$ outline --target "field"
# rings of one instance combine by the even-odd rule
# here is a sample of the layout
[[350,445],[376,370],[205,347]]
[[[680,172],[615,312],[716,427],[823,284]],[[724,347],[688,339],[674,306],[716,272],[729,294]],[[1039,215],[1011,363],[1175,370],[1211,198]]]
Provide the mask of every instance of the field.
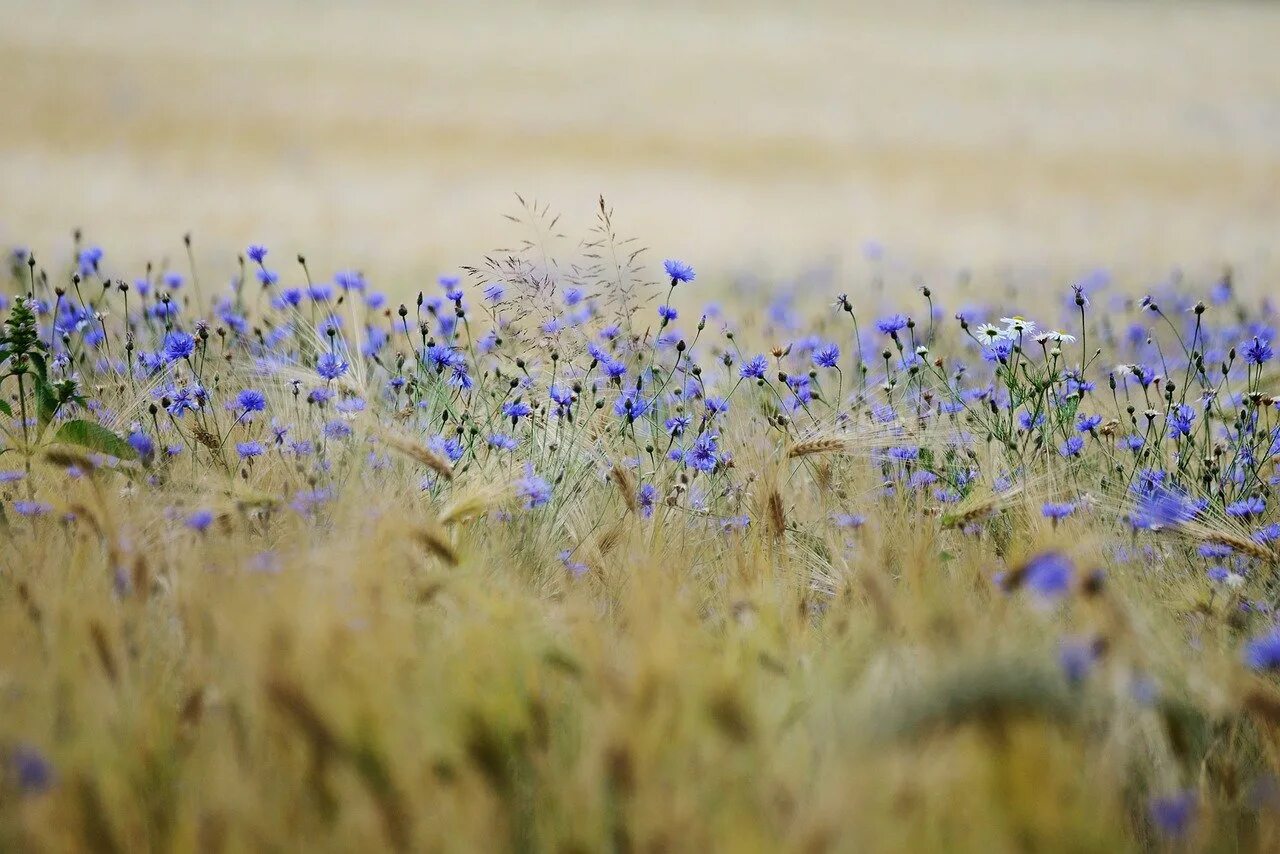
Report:
[[194,4],[0,3],[0,38],[0,430],[0,850],[859,851],[1268,851],[1280,848],[1280,513],[1280,385],[1275,354],[1280,196],[1280,8],[1230,3],[613,6],[229,4],[214,17]]

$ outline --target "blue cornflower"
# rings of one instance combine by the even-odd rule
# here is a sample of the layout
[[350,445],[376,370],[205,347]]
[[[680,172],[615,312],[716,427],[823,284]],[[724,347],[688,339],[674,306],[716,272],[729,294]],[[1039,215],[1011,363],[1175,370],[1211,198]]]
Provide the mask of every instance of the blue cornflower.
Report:
[[44,502],[29,500],[18,500],[13,502],[13,508],[19,515],[27,517],[35,517],[44,515],[52,510],[52,506]]
[[631,388],[623,391],[615,401],[613,407],[614,414],[620,417],[624,417],[630,422],[642,417],[651,409],[652,403],[641,396],[638,390]]
[[1187,496],[1157,484],[1150,490],[1142,495],[1129,521],[1135,529],[1156,530],[1167,527],[1175,527],[1192,520],[1198,514],[1198,508]]
[[484,296],[489,302],[496,303],[501,301],[505,293],[505,289],[503,285],[498,283],[490,283],[485,286],[483,290]]
[[263,264],[268,251],[266,247],[254,244],[248,247],[246,254],[250,260],[259,265]]
[[348,363],[335,353],[327,351],[318,358],[316,367],[317,373],[327,380],[334,380],[344,375],[349,367]]
[[1255,670],[1272,670],[1280,668],[1280,628],[1274,628],[1266,634],[1249,641],[1246,645],[1244,651],[1244,660],[1247,666]]
[[691,424],[691,416],[684,414],[669,417],[664,423],[664,429],[670,435],[676,437],[681,436],[688,428]]
[[627,370],[626,364],[619,360],[608,359],[601,362],[602,369],[606,377],[610,379],[619,379],[625,375]]
[[257,441],[238,442],[236,447],[238,455],[243,459],[247,459],[259,456],[265,453],[265,449],[261,443]]
[[167,289],[174,290],[179,290],[183,285],[184,279],[181,274],[174,272],[168,272],[164,274],[162,281]]
[[203,534],[210,526],[214,520],[214,516],[213,512],[207,509],[200,509],[189,515],[186,521],[186,526],[195,531]]
[[265,410],[266,406],[266,397],[262,392],[255,389],[244,389],[237,395],[237,402],[240,408],[247,412],[260,412]]
[[1265,500],[1257,496],[1252,496],[1232,503],[1226,507],[1226,513],[1232,517],[1245,518],[1261,515],[1265,510]]
[[658,308],[659,317],[666,323],[677,319],[678,313],[675,308],[664,304]]
[[636,498],[641,511],[642,517],[649,518],[652,516],[657,496],[657,489],[653,484],[645,483],[638,488]]
[[1075,504],[1071,502],[1045,502],[1042,508],[1042,512],[1043,516],[1056,522],[1068,517],[1074,513],[1077,508]]
[[691,447],[684,455],[684,462],[689,466],[700,471],[709,472],[714,469],[718,461],[717,436],[705,433],[697,437]]
[[912,447],[893,447],[888,450],[888,456],[892,459],[902,462],[914,461],[919,457],[919,449]]
[[504,434],[490,434],[486,439],[487,444],[492,448],[496,450],[514,451],[518,446],[518,441],[514,438]]
[[1091,432],[1101,425],[1103,419],[1101,415],[1080,415],[1076,426],[1078,432]]
[[54,785],[55,777],[53,766],[38,749],[26,744],[20,744],[12,750],[9,759],[14,779],[24,794],[39,794],[46,791]]
[[1195,418],[1195,411],[1188,404],[1181,404],[1170,411],[1167,417],[1167,422],[1170,429],[1170,435],[1174,438],[1190,435],[1193,429],[1193,422]]
[[898,332],[905,328],[908,323],[908,319],[906,315],[900,314],[896,314],[876,321],[876,328],[883,334],[894,336]]
[[1059,446],[1058,450],[1061,456],[1070,458],[1079,456],[1084,446],[1084,440],[1079,436],[1071,436]]
[[189,358],[194,351],[195,341],[193,336],[181,330],[176,330],[169,331],[164,340],[164,354],[166,361],[173,362]]
[[520,418],[532,415],[532,408],[528,403],[520,399],[517,399],[503,404],[501,408],[502,414],[512,420],[513,426]]
[[1152,824],[1161,834],[1171,837],[1181,837],[1187,832],[1195,815],[1197,804],[1197,798],[1194,791],[1188,790],[1170,795],[1151,797],[1148,806],[1148,814]]
[[535,474],[532,465],[526,464],[525,476],[517,482],[517,493],[525,502],[526,509],[536,508],[549,502],[552,495],[552,487],[546,481]]
[[1069,590],[1074,572],[1074,564],[1067,556],[1057,551],[1050,550],[1033,556],[1023,567],[1021,575],[1025,585],[1036,594],[1046,598],[1055,598],[1064,594]]
[[663,263],[666,274],[670,278],[673,286],[680,281],[686,283],[693,281],[696,277],[694,269],[688,264],[682,261],[673,259],[667,259]]
[[1246,363],[1252,365],[1260,365],[1271,360],[1274,356],[1274,352],[1269,342],[1259,337],[1255,336],[1252,340],[1242,346],[1241,353]]
[[766,357],[762,354],[757,354],[742,364],[739,371],[740,377],[744,379],[763,379],[768,368],[768,362]]
[[335,419],[327,422],[323,427],[323,432],[326,437],[335,440],[341,440],[350,436],[353,431],[349,424],[344,421]]
[[144,461],[148,461],[153,457],[155,449],[154,442],[144,433],[140,430],[134,430],[127,438],[127,442],[138,454]]
[[831,343],[820,348],[815,351],[812,356],[812,361],[815,366],[825,368],[837,368],[840,355],[840,350],[837,344]]
[[588,566],[584,563],[573,560],[573,553],[571,549],[566,549],[559,552],[559,557],[566,570],[573,576],[580,576],[588,571]]
[[277,283],[279,278],[278,274],[261,266],[257,271],[256,275],[261,285],[265,288],[273,286]]

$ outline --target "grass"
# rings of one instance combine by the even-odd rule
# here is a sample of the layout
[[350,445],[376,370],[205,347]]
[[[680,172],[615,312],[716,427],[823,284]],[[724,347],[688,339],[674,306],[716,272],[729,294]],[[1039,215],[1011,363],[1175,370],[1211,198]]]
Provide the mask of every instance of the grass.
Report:
[[[0,848],[31,850],[704,850],[1267,850],[1275,846],[1280,697],[1264,654],[1277,592],[1273,538],[1274,361],[1244,365],[1250,335],[1269,341],[1274,314],[1219,283],[1169,285],[1143,303],[1097,276],[1037,315],[1080,338],[1036,340],[1010,319],[984,351],[977,315],[997,319],[1009,306],[970,307],[951,320],[957,285],[916,292],[849,283],[853,296],[791,291],[788,303],[695,310],[707,278],[678,282],[617,233],[602,201],[595,230],[575,245],[543,206],[523,206],[528,239],[399,309],[350,272],[321,281],[306,260],[243,256],[231,282],[190,265],[149,268],[129,285],[80,237],[69,269],[15,253],[5,307],[0,584]],[[1183,400],[1196,404],[1189,432],[1172,426]],[[826,342],[841,347],[830,368],[817,361]],[[755,352],[767,367],[742,377]],[[1055,522],[1045,503],[1070,504]]]

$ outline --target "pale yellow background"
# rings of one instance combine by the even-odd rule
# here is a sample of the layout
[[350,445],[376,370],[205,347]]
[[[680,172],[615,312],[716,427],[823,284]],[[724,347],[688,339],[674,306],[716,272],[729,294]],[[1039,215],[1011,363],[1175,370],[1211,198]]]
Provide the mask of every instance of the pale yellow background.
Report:
[[326,270],[350,262],[389,277],[456,266],[509,239],[514,190],[551,201],[575,231],[589,221],[598,192],[615,205],[620,225],[663,255],[686,257],[707,273],[757,265],[783,271],[833,253],[850,257],[870,237],[918,264],[1133,265],[1145,270],[1230,259],[1253,272],[1275,267],[1280,226],[1280,7],[1264,3],[651,3],[635,4],[0,2],[0,241],[64,251],[77,224],[121,261],[181,253],[180,234],[190,227],[210,261],[225,263],[251,239],[283,252],[304,249]]

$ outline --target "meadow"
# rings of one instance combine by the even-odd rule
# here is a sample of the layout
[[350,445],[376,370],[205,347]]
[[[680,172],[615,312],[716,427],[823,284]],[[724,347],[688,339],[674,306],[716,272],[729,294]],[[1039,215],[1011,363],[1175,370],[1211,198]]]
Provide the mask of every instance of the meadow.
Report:
[[0,851],[1270,851],[1280,849],[1280,565],[1277,226],[1280,222],[1280,6],[1245,2],[555,3],[265,2],[0,2]]
[[369,847],[402,850],[1016,850],[1271,849],[1277,837],[1280,632],[1275,625],[1277,415],[1273,303],[1241,296],[1229,271],[1202,282],[1172,279],[1139,294],[1099,271],[1035,301],[1035,313],[972,297],[964,276],[932,287],[887,286],[872,247],[865,282],[809,281],[718,305],[699,296],[707,281],[689,261],[655,258],[619,232],[603,199],[587,235],[564,236],[547,206],[525,201],[516,217],[529,239],[451,274],[399,304],[355,271],[319,271],[306,259],[252,244],[231,271],[180,263],[112,275],[111,254],[79,234],[69,259],[12,251],[3,307],[0,605],[3,692],[0,833],[9,850],[220,850]]

